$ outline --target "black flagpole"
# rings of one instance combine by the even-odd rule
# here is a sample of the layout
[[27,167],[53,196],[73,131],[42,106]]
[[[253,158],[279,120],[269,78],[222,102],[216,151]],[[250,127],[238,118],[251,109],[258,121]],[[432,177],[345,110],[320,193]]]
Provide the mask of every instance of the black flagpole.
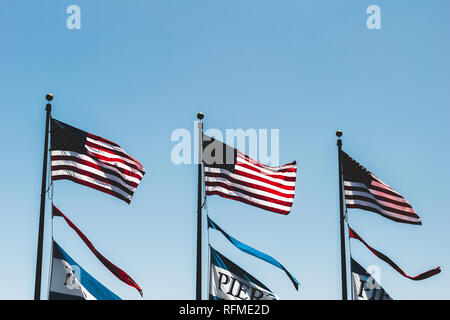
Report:
[[198,135],[199,133],[198,142],[199,146],[198,147],[198,184],[197,223],[197,254],[196,277],[196,300],[202,300],[202,236],[202,164],[203,134],[203,125],[202,120],[205,116],[201,112],[197,114],[198,121]]
[[342,136],[342,131],[339,130],[335,133],[338,138],[337,143],[338,148],[339,176],[339,190],[340,212],[340,226],[341,248],[341,263],[342,285],[342,300],[347,300],[347,276],[346,257],[345,244],[346,246],[345,237],[345,228],[344,230],[345,224],[344,208],[343,197],[343,187],[342,176],[343,172],[342,167],[342,141],[340,137]]
[[37,256],[36,268],[35,281],[35,285],[34,300],[40,300],[41,286],[42,264],[43,242],[44,228],[45,218],[45,204],[47,172],[48,146],[49,127],[51,110],[51,106],[50,101],[54,100],[52,94],[47,94],[46,99],[48,102],[46,106],[46,117],[45,140],[44,146],[43,169],[42,175],[41,198],[40,208],[39,229],[38,237]]

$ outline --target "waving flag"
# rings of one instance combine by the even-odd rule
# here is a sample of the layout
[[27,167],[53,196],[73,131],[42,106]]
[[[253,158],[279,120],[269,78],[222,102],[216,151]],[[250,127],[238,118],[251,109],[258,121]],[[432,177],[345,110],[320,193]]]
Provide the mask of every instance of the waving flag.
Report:
[[416,276],[410,276],[406,274],[403,270],[388,257],[382,253],[371,247],[351,228],[349,227],[350,238],[357,240],[358,240],[362,243],[376,256],[388,264],[403,276],[412,280],[423,280],[433,276],[440,273],[441,272],[440,267],[435,268],[423,273]]
[[207,196],[218,195],[222,197],[239,201],[270,211],[285,215],[290,212],[294,199],[297,167],[295,161],[286,165],[275,167],[266,166],[260,163],[239,151],[213,138],[204,135],[203,149],[204,159],[205,191]]
[[351,259],[352,288],[352,300],[394,300],[387,293],[364,268],[360,265],[352,258]]
[[288,272],[286,268],[277,261],[277,260],[270,256],[247,245],[243,243],[226,233],[221,227],[216,224],[208,217],[208,228],[216,230],[222,233],[228,241],[232,243],[235,247],[242,251],[246,253],[269,263],[283,270],[292,282],[297,291],[300,284],[299,283],[292,274]]
[[54,119],[51,119],[51,166],[52,180],[59,180],[66,179],[87,186],[114,196],[128,203],[130,203],[134,193],[145,173],[143,166],[129,155],[117,144],[108,140],[86,132]]
[[377,213],[389,219],[399,222],[413,224],[422,224],[420,218],[415,212],[411,205],[398,193],[353,159],[346,153],[342,151],[342,158],[344,187],[345,201],[347,208],[356,208]]
[[210,300],[279,300],[268,288],[255,278],[230,260],[211,247],[210,246],[211,254],[210,281]]
[[53,240],[53,246],[52,269],[49,294],[49,300],[121,300],[120,298],[95,279],[80,266]]
[[57,208],[53,205],[52,212],[52,216],[58,216],[63,218],[66,222],[79,236],[88,247],[91,251],[100,261],[105,267],[119,279],[130,286],[134,287],[139,292],[142,297],[143,295],[142,290],[138,284],[125,272],[116,266],[107,259],[100,253],[97,250],[85,235]]

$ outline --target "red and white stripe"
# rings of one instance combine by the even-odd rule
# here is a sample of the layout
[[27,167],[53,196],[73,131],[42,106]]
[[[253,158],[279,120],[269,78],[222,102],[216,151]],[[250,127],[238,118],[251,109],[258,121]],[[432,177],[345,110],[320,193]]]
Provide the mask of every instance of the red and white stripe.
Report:
[[117,197],[130,204],[134,192],[139,184],[145,173],[143,166],[137,161],[131,157],[118,145],[106,139],[91,134],[87,134],[85,147],[87,151],[87,155],[72,151],[56,150],[51,150],[51,164],[52,180],[61,180],[66,179],[76,182]]
[[205,175],[205,187],[206,195],[217,195],[242,202],[270,211],[282,214],[289,214],[294,200],[297,167],[295,161],[285,165],[277,167],[271,167],[259,163],[242,153],[238,151],[234,171],[232,172],[223,168],[216,168],[205,165],[204,169]]
[[348,208],[357,208],[374,212],[382,215],[394,221],[413,224],[421,224],[421,220],[407,200],[389,186],[383,182],[372,173],[370,173],[372,178],[371,183],[369,187],[362,183],[349,181],[344,181],[344,185],[345,203]]

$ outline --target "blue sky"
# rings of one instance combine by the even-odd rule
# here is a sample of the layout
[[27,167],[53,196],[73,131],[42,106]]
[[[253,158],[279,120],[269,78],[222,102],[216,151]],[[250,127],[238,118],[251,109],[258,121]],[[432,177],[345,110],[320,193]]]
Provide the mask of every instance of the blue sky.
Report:
[[[351,243],[352,256],[363,266],[379,265],[382,285],[394,299],[450,299],[449,206],[448,202],[450,90],[449,2],[444,0],[426,1],[270,1],[266,0],[238,1],[88,1],[84,0],[27,2],[8,0],[0,3],[0,65],[2,164],[0,244],[0,299],[29,299],[33,298],[46,93],[54,93],[53,117],[116,142],[145,166],[147,172],[130,206],[110,196],[64,180],[54,184],[54,202],[81,229],[107,258],[129,273],[143,289],[145,299],[194,299],[195,291],[196,166],[174,165],[170,159],[172,131],[180,127],[192,130],[197,111],[205,112],[205,128],[280,129],[280,162],[297,161],[299,165],[294,206],[289,216],[281,216],[216,196],[208,199],[209,214],[222,228],[241,241],[275,257],[301,282],[298,293],[282,271],[238,251],[218,234],[210,233],[211,245],[269,287],[282,299],[340,299],[340,279],[336,129],[344,130],[343,149],[407,198],[424,221],[422,226],[402,225],[365,211],[349,211],[349,223],[370,244],[390,257],[412,276],[440,265],[443,273],[418,283],[402,277],[356,242]],[[54,221],[54,239],[84,268],[123,299],[139,299],[138,292],[119,281],[102,266],[70,228],[60,219]],[[81,30],[66,29],[66,8],[73,3],[81,7]],[[382,30],[368,30],[366,8],[372,4],[380,5]],[[51,223],[47,210],[43,280],[47,281]]]

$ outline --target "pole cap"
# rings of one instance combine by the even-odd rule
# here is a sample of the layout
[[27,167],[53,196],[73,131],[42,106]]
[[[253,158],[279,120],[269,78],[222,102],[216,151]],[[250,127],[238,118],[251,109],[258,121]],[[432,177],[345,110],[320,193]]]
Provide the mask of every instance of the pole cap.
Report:
[[50,102],[51,101],[52,101],[54,97],[53,96],[51,93],[48,93],[46,96],[46,100]]
[[201,112],[200,111],[197,115],[197,117],[200,121],[201,120],[204,118],[204,114]]
[[343,134],[341,130],[337,130],[339,131],[336,131],[336,135],[339,139]]

